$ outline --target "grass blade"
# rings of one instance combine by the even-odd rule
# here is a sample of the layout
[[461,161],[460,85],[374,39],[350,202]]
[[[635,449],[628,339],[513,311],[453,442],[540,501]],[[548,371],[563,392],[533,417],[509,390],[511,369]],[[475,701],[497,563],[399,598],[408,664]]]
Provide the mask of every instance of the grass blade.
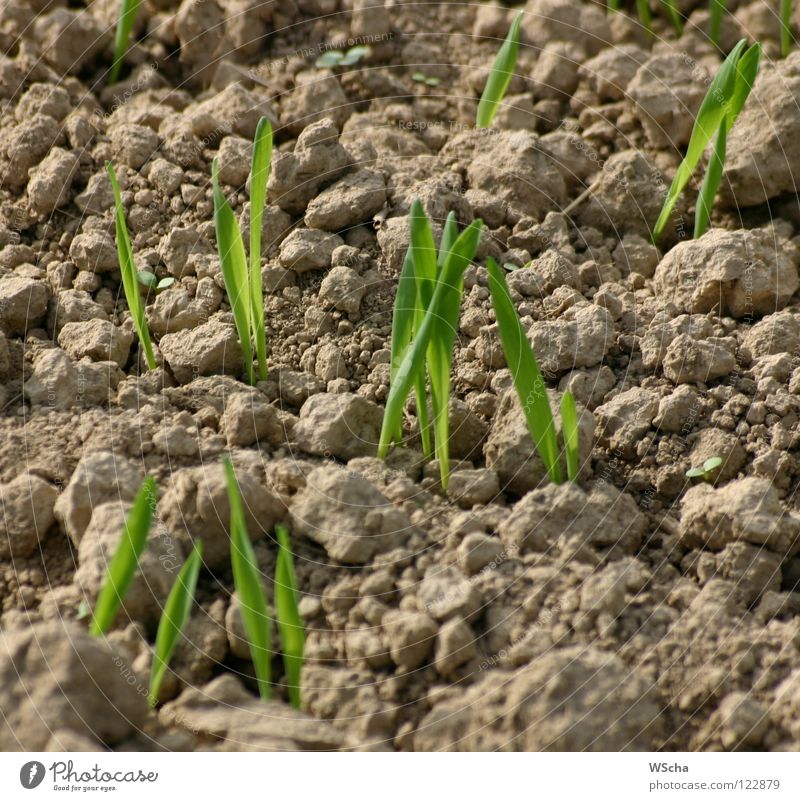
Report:
[[180,571],[166,601],[156,635],[148,699],[151,707],[155,707],[158,702],[160,688],[167,668],[182,631],[189,617],[194,600],[196,587],[202,562],[202,540],[196,540],[192,551]]
[[729,103],[728,120],[728,125],[730,129],[741,111],[755,83],[759,68],[762,49],[760,44],[754,43],[741,57],[736,66],[736,78],[732,95]]
[[781,43],[781,56],[784,58],[789,54],[793,40],[791,27],[792,5],[792,0],[780,0]]
[[683,19],[677,6],[676,0],[662,0],[664,6],[672,24],[677,36],[681,37],[683,30]]
[[157,498],[157,489],[153,477],[146,477],[138,491],[126,520],[120,541],[115,554],[110,563],[104,583],[96,602],[90,631],[93,636],[100,636],[108,630],[135,576],[140,558],[146,546]]
[[483,224],[477,219],[460,234],[449,254],[441,271],[430,303],[413,343],[407,350],[395,374],[395,379],[390,388],[386,403],[378,451],[379,458],[385,458],[395,432],[402,417],[404,403],[424,362],[430,342],[436,331],[437,325],[442,315],[443,300],[447,287],[455,284],[461,277],[476,253]]
[[723,119],[728,112],[736,81],[737,65],[746,41],[741,40],[725,60],[711,83],[701,106],[694,124],[686,154],[676,173],[653,231],[653,241],[657,242],[665,229],[678,198],[685,187],[712,138],[717,132]]
[[128,48],[128,42],[138,14],[141,0],[120,0],[120,11],[115,33],[115,52],[114,59],[108,80],[109,85],[114,83],[118,80],[124,58]]
[[559,485],[562,481],[559,463],[559,451],[554,422],[545,383],[529,341],[519,319],[508,289],[503,270],[490,258],[487,263],[491,296],[504,351],[533,441],[551,480]]
[[710,18],[709,23],[709,37],[713,45],[718,49],[720,48],[720,36],[722,19],[726,9],[727,0],[710,0],[709,9]]
[[608,0],[607,7],[609,13],[616,12],[620,11],[622,3],[622,0]]
[[717,137],[701,187],[698,198],[695,211],[694,239],[703,235],[709,227],[712,207],[715,196],[722,178],[726,149],[728,124],[727,120],[723,120],[718,132]]
[[217,245],[224,282],[232,310],[242,350],[249,383],[255,385],[252,350],[250,340],[251,318],[251,310],[248,268],[241,232],[232,210],[220,188],[218,172],[218,163],[216,157],[212,163],[212,177]]
[[506,93],[515,69],[519,46],[521,21],[524,13],[520,11],[515,18],[504,41],[497,54],[477,109],[476,122],[476,128],[486,128],[490,126]]
[[243,506],[238,484],[232,464],[227,458],[225,462],[230,510],[231,561],[235,588],[238,595],[242,621],[248,640],[251,656],[255,670],[260,695],[265,701],[271,697],[271,623],[255,554],[246,527]]
[[[399,278],[393,311],[392,323],[390,384],[394,382],[396,373],[412,340],[415,326],[415,318],[417,311],[417,285],[414,273],[414,264],[410,247],[406,253]],[[402,441],[402,421],[398,421],[398,429],[393,433],[393,441],[398,442]],[[428,434],[427,429],[423,432],[423,444],[425,455],[429,455],[430,447],[429,434],[426,446],[424,434]],[[419,387],[417,392],[418,414],[419,418],[420,400]],[[424,398],[425,385],[423,379],[421,391]]]
[[652,20],[652,15],[649,4],[649,0],[636,0],[637,11],[641,25],[645,30],[649,36],[653,37]]
[[115,172],[111,162],[106,162],[106,169],[111,182],[115,201],[115,222],[117,250],[125,297],[138,336],[143,349],[148,369],[156,369],[156,362],[150,337],[140,292],[137,271],[134,261],[121,198],[121,193]]
[[251,171],[250,198],[250,247],[249,251],[250,269],[251,328],[257,357],[259,378],[264,381],[267,377],[267,358],[262,281],[261,276],[261,246],[262,226],[272,151],[272,127],[267,117],[262,117],[259,121],[254,138]]
[[295,708],[300,708],[301,698],[301,675],[304,657],[305,629],[299,610],[299,596],[288,532],[284,526],[278,525],[275,529],[278,541],[279,548],[276,566],[275,585],[275,607],[281,641],[281,645],[290,701]]
[[562,397],[560,409],[562,422],[562,433],[565,449],[568,479],[573,482],[577,481],[579,473],[579,434],[577,412],[573,394],[567,390]]

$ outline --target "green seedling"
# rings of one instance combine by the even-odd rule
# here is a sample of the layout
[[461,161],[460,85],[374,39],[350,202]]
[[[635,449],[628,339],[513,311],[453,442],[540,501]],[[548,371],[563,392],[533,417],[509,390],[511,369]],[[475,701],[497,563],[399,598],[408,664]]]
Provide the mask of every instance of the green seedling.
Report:
[[551,480],[558,485],[562,482],[556,431],[545,383],[529,341],[520,321],[509,292],[503,270],[490,258],[487,265],[491,296],[504,353],[528,426],[533,441]]
[[652,20],[652,15],[649,4],[649,0],[636,0],[637,13],[641,24],[649,36],[653,37]]
[[622,0],[608,0],[607,5],[608,14],[620,11],[622,6]]
[[710,0],[709,5],[709,37],[713,45],[718,49],[720,48],[720,40],[722,19],[726,10],[727,0]]
[[232,463],[226,459],[225,465],[230,512],[231,561],[234,583],[239,600],[241,618],[248,640],[251,657],[254,667],[260,696],[267,701],[271,696],[271,620],[268,613],[267,603],[255,554],[247,531],[242,499]]
[[170,275],[159,280],[156,275],[148,271],[141,270],[137,272],[137,280],[141,285],[153,290],[157,294],[171,286],[175,283],[175,278]]
[[705,460],[701,466],[691,468],[686,473],[686,478],[701,478],[706,481],[710,481],[718,468],[722,466],[724,460],[719,456],[715,456]]
[[492,122],[507,91],[515,70],[520,40],[520,31],[523,12],[519,12],[515,18],[506,37],[497,54],[477,109],[476,128],[487,128],[491,126]]
[[250,251],[249,256],[251,316],[252,332],[255,345],[259,379],[267,380],[267,360],[263,294],[261,274],[261,238],[267,187],[271,162],[273,137],[271,124],[266,117],[262,117],[258,123],[254,139],[251,167],[250,208]]
[[254,141],[251,174],[250,261],[246,258],[243,239],[237,220],[220,187],[218,163],[216,157],[212,163],[212,177],[217,245],[223,277],[243,353],[248,382],[253,385],[257,382],[253,362],[253,340],[258,361],[258,376],[266,379],[266,342],[260,267],[261,251],[261,230],[272,146],[272,130],[267,118],[262,118],[258,125]]
[[346,51],[336,50],[330,50],[324,53],[317,58],[315,64],[316,68],[330,68],[352,66],[359,62],[371,52],[369,47],[365,46],[354,46]]
[[138,285],[137,271],[135,265],[122,202],[120,189],[114,169],[110,162],[106,162],[106,168],[111,182],[115,200],[115,221],[117,250],[125,297],[132,317],[134,326],[143,350],[148,369],[156,369],[156,361],[145,316],[144,309]]
[[[463,274],[476,254],[482,228],[481,220],[476,220],[456,237],[455,220],[450,220],[445,226],[438,258],[427,218],[419,202],[414,202],[411,212],[411,267],[407,269],[403,291],[402,321],[393,323],[393,331],[404,337],[392,346],[393,363],[378,451],[379,458],[385,458],[391,445],[401,430],[404,406],[412,388],[418,388],[425,378],[426,362],[430,377],[432,406],[434,414],[435,452],[440,464],[442,486],[446,489],[449,479],[448,408],[451,362],[463,284]],[[412,295],[409,279],[410,268],[416,285],[413,317],[409,311]],[[408,343],[405,338],[409,330],[413,339]]]
[[560,407],[562,424],[562,433],[566,458],[568,479],[574,482],[578,481],[579,469],[579,432],[577,411],[573,395],[569,390],[563,394]]
[[108,79],[109,86],[118,80],[125,54],[128,49],[129,39],[137,17],[142,0],[121,0],[120,9],[115,35],[115,52],[114,59]]
[[276,565],[275,584],[275,610],[277,619],[289,696],[292,706],[300,709],[301,701],[300,692],[305,640],[305,627],[299,612],[299,595],[288,531],[284,526],[278,525],[275,529],[279,547]]
[[793,0],[780,0],[781,46],[781,54],[784,59],[790,52],[793,39],[791,23]]
[[184,627],[190,615],[202,561],[202,541],[196,540],[191,553],[184,563],[172,587],[165,604],[156,635],[148,698],[151,707],[155,707],[158,702],[160,688],[167,668]]
[[157,489],[153,477],[146,477],[138,492],[126,520],[120,541],[115,554],[111,561],[101,590],[95,605],[90,631],[93,636],[100,636],[108,630],[135,576],[140,558],[146,546],[157,498]]
[[664,7],[677,36],[681,37],[683,30],[683,18],[677,6],[676,0],[662,0]]
[[441,83],[441,79],[436,77],[430,77],[421,72],[416,72],[412,74],[412,79],[417,82],[423,83],[431,87],[436,87]]
[[701,236],[708,228],[713,201],[721,179],[726,150],[727,135],[739,114],[752,88],[758,72],[761,49],[758,43],[745,50],[746,44],[744,38],[736,46],[726,59],[712,81],[696,118],[685,156],[676,173],[653,231],[653,241],[657,242],[663,233],[676,203],[712,139],[716,135],[714,150],[701,189],[696,208],[694,238]]

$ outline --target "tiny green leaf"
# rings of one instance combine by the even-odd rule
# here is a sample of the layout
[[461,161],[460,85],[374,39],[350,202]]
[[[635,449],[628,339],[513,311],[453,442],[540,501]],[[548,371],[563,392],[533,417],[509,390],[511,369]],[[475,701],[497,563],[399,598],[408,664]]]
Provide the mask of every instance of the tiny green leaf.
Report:
[[519,48],[520,32],[523,12],[519,12],[515,18],[506,37],[497,54],[477,109],[476,128],[489,128],[506,93],[514,73]]
[[235,588],[238,595],[241,618],[248,640],[252,660],[256,675],[260,695],[265,701],[271,697],[271,622],[256,557],[247,531],[242,500],[237,479],[231,461],[226,459],[225,464],[230,512],[231,561]]
[[578,480],[579,470],[579,433],[577,412],[573,394],[567,390],[562,397],[561,404],[562,434],[564,442],[566,457],[568,479],[574,482]]
[[301,675],[304,656],[305,630],[299,611],[299,596],[288,532],[284,526],[279,525],[275,528],[279,547],[276,565],[275,586],[275,608],[278,624],[289,695],[292,706],[300,708]]
[[157,284],[157,279],[154,273],[142,270],[137,272],[137,276],[139,283],[146,287],[151,288]]
[[356,64],[370,53],[370,48],[366,46],[356,46],[349,49],[339,62],[340,66],[350,66]]
[[155,642],[148,699],[151,706],[155,707],[158,702],[160,688],[167,668],[184,627],[190,615],[202,561],[202,540],[196,540],[192,551],[182,567],[168,595],[159,624]]
[[170,287],[175,283],[175,277],[169,276],[161,279],[158,283],[156,288],[160,291]]
[[551,480],[558,485],[562,482],[559,463],[559,452],[554,422],[545,383],[529,341],[520,321],[507,287],[504,273],[491,258],[487,262],[490,292],[505,356],[534,443]]
[[108,80],[109,85],[114,83],[118,80],[124,57],[128,48],[129,39],[137,17],[142,0],[121,0],[118,20],[115,35],[115,52],[114,59]]
[[251,324],[251,307],[249,273],[241,232],[232,210],[220,188],[218,163],[216,157],[212,163],[212,179],[215,213],[215,221],[217,244],[223,278],[233,315],[242,350],[249,383],[255,385],[255,373],[253,367],[253,357],[250,338]]
[[714,456],[704,461],[702,470],[706,473],[709,473],[718,468],[723,464],[723,459],[719,456]]
[[322,54],[316,59],[315,66],[319,68],[330,68],[338,66],[342,61],[344,57],[344,52],[337,50],[331,50]]
[[686,471],[686,476],[689,478],[696,478],[704,476],[704,471],[702,467],[693,467]]
[[108,630],[135,576],[138,566],[139,559],[146,546],[157,498],[157,490],[155,480],[147,476],[138,491],[126,520],[117,550],[109,565],[105,580],[96,602],[90,632],[95,636],[100,636]]
[[265,116],[259,120],[254,139],[251,172],[250,197],[250,232],[249,277],[251,312],[251,329],[257,357],[259,380],[267,380],[267,355],[264,312],[264,304],[261,271],[261,238],[268,179],[271,162],[273,137],[271,124]]
[[139,280],[133,257],[132,248],[127,228],[120,190],[116,175],[111,162],[106,162],[106,167],[112,186],[115,202],[115,226],[118,257],[126,301],[131,314],[136,331],[143,349],[148,369],[156,369],[156,363],[139,288]]

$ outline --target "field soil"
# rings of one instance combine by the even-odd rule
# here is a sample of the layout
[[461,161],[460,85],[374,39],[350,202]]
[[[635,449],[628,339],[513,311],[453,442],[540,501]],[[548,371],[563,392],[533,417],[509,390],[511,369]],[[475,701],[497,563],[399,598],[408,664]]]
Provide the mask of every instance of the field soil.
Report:
[[[651,38],[628,9],[612,15],[594,1],[530,0],[524,8],[523,44],[505,102],[490,130],[474,130],[475,110],[494,56],[518,8],[363,0],[143,0],[120,81],[108,87],[118,3],[1,0],[0,31],[0,748],[7,750],[797,750],[800,745],[800,278],[800,106],[800,50],[781,60],[775,3],[730,0],[721,33],[725,53],[743,36],[765,46],[759,80],[729,138],[723,183],[708,234],[691,239],[697,183],[690,185],[657,249],[649,236],[721,55],[709,41],[707,3],[678,0],[687,25],[678,38],[657,2]],[[419,199],[438,233],[451,210],[462,226],[480,217],[485,228],[475,262],[466,272],[452,377],[451,482],[443,493],[437,463],[423,459],[413,402],[407,409],[403,442],[382,462],[375,453],[389,381],[392,307],[414,199]],[[276,629],[273,700],[259,700],[231,572],[224,456],[238,472],[251,536],[270,600],[276,560],[275,523],[289,524],[307,636],[300,711],[289,706]],[[209,167],[217,155],[224,190],[247,231],[251,141],[260,116],[271,118],[276,135],[261,253],[270,367],[267,380],[248,387],[216,249]],[[568,388],[579,403],[582,467],[578,483],[550,484],[530,438],[498,335],[484,268],[489,256],[507,266],[510,292],[545,374],[553,408]],[[107,638],[91,638],[87,623],[132,500],[145,474],[156,477],[160,493],[154,528],[137,577]],[[196,603],[154,711],[146,700],[155,631],[166,596],[194,538],[206,546]],[[159,367],[146,371],[122,289],[106,160],[116,166],[138,269],[175,281],[159,293],[142,288]],[[317,67],[324,52],[367,46],[355,65]],[[703,478],[685,474],[715,456],[723,462]]]

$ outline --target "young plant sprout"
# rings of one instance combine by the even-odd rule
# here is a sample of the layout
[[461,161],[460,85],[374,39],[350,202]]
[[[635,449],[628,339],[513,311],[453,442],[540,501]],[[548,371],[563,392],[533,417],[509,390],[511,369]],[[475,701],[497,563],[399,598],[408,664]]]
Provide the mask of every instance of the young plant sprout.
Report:
[[138,285],[139,281],[133,257],[131,244],[127,228],[120,190],[114,168],[110,162],[106,162],[106,167],[112,186],[115,202],[115,223],[117,248],[124,293],[133,321],[134,326],[143,350],[148,369],[156,369],[156,362],[147,324],[143,305]]
[[557,484],[562,482],[561,469],[559,463],[559,450],[555,426],[544,380],[526,334],[521,324],[509,292],[503,270],[490,258],[487,265],[490,292],[505,356],[534,443],[551,481]]
[[226,459],[225,463],[230,513],[231,562],[235,587],[238,595],[241,618],[247,637],[261,699],[269,700],[271,696],[271,620],[268,612],[267,603],[255,554],[247,531],[242,499],[232,463]]
[[119,544],[110,564],[101,590],[95,605],[90,631],[93,636],[100,636],[109,629],[120,606],[135,576],[140,558],[146,546],[154,511],[157,501],[157,489],[153,477],[146,477],[138,491],[126,520]]
[[515,70],[519,47],[520,33],[523,12],[519,12],[515,18],[505,39],[496,56],[477,109],[476,122],[476,128],[486,128],[490,127],[509,86]]
[[704,461],[702,465],[689,469],[686,473],[686,478],[701,478],[707,482],[712,478],[713,474],[723,463],[722,457],[718,456],[714,456]]
[[115,52],[114,59],[108,79],[108,85],[115,84],[119,77],[125,54],[127,52],[130,36],[135,23],[142,0],[121,0],[120,9],[115,35]]
[[367,46],[353,46],[345,52],[340,50],[329,50],[318,57],[315,62],[316,68],[331,68],[348,66],[352,66],[356,64],[370,53],[370,48]]
[[573,394],[567,390],[562,397],[560,406],[562,425],[562,433],[566,458],[568,479],[574,482],[578,480],[579,470],[579,433],[577,412]]
[[722,19],[726,9],[727,0],[710,0],[709,7],[709,37],[715,48],[720,49],[720,39]]
[[649,0],[636,0],[637,11],[641,25],[644,28],[648,35],[652,37],[654,35],[652,27],[652,15],[649,4]]
[[424,389],[426,369],[430,377],[436,456],[439,460],[442,486],[447,487],[449,476],[449,428],[448,409],[451,364],[463,284],[463,274],[476,253],[482,228],[482,221],[476,220],[456,237],[455,218],[449,218],[444,230],[438,258],[429,223],[420,203],[416,200],[411,209],[411,258],[406,260],[400,288],[401,297],[396,303],[393,323],[392,364],[389,389],[378,451],[379,458],[385,458],[392,443],[401,433],[404,405],[412,388],[417,389],[418,415],[422,406],[418,401]]
[[662,0],[664,7],[677,36],[681,37],[683,30],[683,18],[678,8],[676,0]]
[[275,609],[279,631],[289,697],[293,707],[300,708],[301,699],[300,695],[301,675],[304,655],[305,633],[304,624],[299,612],[299,596],[288,532],[284,525],[277,525],[275,530],[279,546],[275,576]]
[[420,72],[416,72],[412,74],[412,79],[417,82],[423,83],[431,87],[435,87],[439,85],[442,80],[436,77],[427,77],[424,73]]
[[781,45],[781,56],[784,58],[789,54],[793,40],[791,26],[791,18],[792,14],[793,0],[780,0]]
[[258,360],[258,376],[266,379],[266,342],[260,267],[261,247],[261,229],[272,146],[272,130],[267,118],[262,118],[258,125],[254,141],[251,174],[250,261],[246,258],[243,239],[237,220],[220,187],[218,163],[216,157],[212,163],[212,177],[217,245],[223,277],[243,353],[248,382],[253,386],[256,382],[256,373],[254,369],[252,339]]
[[743,38],[736,46],[723,63],[710,85],[696,118],[685,156],[676,173],[653,231],[653,241],[657,242],[663,233],[679,196],[684,189],[712,138],[716,135],[715,145],[703,182],[696,207],[694,237],[700,237],[708,228],[714,199],[721,180],[726,152],[727,135],[739,114],[752,88],[758,72],[761,48],[757,43],[746,49],[746,42]]
[[147,271],[141,270],[137,272],[137,280],[141,285],[154,290],[156,294],[173,285],[175,281],[173,276],[167,276],[159,280],[154,273]]
[[202,540],[196,540],[192,551],[182,567],[167,598],[158,627],[155,643],[148,697],[151,707],[155,707],[158,702],[160,689],[167,668],[184,627],[189,617],[194,600],[196,587],[202,562]]

